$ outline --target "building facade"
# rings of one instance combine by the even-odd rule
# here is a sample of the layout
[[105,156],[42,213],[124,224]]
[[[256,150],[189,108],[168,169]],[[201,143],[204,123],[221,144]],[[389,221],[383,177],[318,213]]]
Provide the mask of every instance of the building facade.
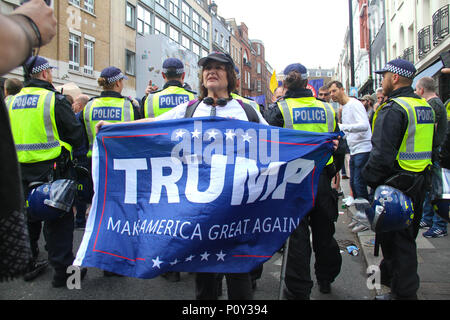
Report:
[[385,11],[385,0],[371,0],[369,3],[369,21],[370,43],[370,49],[371,77],[373,80],[373,86],[372,88],[375,92],[377,88],[381,87],[382,76],[374,73],[376,70],[380,70],[386,63],[386,34]]

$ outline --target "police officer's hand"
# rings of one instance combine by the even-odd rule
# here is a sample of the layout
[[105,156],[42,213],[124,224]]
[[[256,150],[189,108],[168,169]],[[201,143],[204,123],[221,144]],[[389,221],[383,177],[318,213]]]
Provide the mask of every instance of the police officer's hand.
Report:
[[339,145],[339,141],[340,137],[337,139],[332,141],[333,143],[333,147],[335,152],[337,150]]
[[[53,38],[56,34],[57,28],[57,21],[54,15],[54,12],[52,8],[46,5],[46,3],[42,0],[31,0],[13,11],[12,16],[15,14],[22,14],[32,19],[38,28],[40,32],[42,41],[41,44],[43,46],[49,43]],[[39,42],[33,30],[31,29],[29,33],[33,40],[33,47],[38,47]],[[32,27],[27,25],[30,23],[25,22],[24,26],[31,28]]]
[[97,135],[98,133],[103,126],[107,125],[111,125],[112,123],[105,121],[101,120],[103,121],[99,121],[96,125],[95,127],[96,133]]
[[152,84],[152,80],[150,80],[148,85],[145,91],[145,95],[147,96],[151,93],[156,91],[160,88],[157,86]]

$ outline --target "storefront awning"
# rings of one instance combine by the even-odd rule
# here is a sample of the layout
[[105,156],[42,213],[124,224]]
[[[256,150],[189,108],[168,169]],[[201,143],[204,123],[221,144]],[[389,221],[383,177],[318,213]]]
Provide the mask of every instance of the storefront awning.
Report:
[[438,59],[440,60],[434,63],[434,64],[430,66],[426,69],[419,73],[414,79],[412,86],[415,89],[417,83],[421,78],[426,77],[432,77],[443,68],[443,64],[442,60]]

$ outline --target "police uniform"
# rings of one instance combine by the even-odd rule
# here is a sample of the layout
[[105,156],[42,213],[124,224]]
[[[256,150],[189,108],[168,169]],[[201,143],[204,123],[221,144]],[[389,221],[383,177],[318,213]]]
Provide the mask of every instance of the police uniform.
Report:
[[148,96],[145,102],[144,107],[144,111],[143,113],[145,118],[153,118],[161,115],[172,109],[177,106],[184,103],[195,99],[196,93],[193,91],[185,89],[180,81],[174,80],[170,80],[164,85],[163,89],[152,93]]
[[[285,293],[286,299],[309,299],[313,283],[311,279],[310,268],[311,250],[309,232],[309,227],[311,227],[313,239],[313,245],[316,261],[314,266],[317,279],[322,290],[332,282],[340,272],[342,261],[338,244],[334,238],[335,228],[334,223],[338,217],[337,194],[331,190],[331,179],[336,175],[336,169],[331,158],[319,178],[318,189],[314,207],[303,220],[290,237],[285,280],[286,288]],[[315,99],[309,89],[288,90],[283,100],[277,101],[277,107],[268,109],[266,113],[266,119],[271,125],[293,129],[315,132],[339,132],[334,109],[330,104]],[[302,74],[305,80],[307,76],[307,70],[303,65],[294,64],[287,67],[284,72],[286,76],[292,71],[296,71]]]
[[[157,91],[150,94],[145,101],[143,115],[146,118],[154,118],[159,116],[179,105],[195,99],[196,93],[183,87],[183,84],[178,80],[173,79],[166,82],[162,90]],[[181,78],[184,72],[184,65],[179,59],[173,58],[168,58],[163,63],[163,73],[167,76],[174,72],[177,76]]]
[[[422,215],[425,192],[429,187],[429,168],[431,164],[435,122],[433,110],[425,100],[416,95],[410,86],[405,86],[391,92],[386,102],[377,109],[373,122],[372,149],[369,159],[362,172],[363,177],[371,188],[375,189],[379,186],[385,184],[399,189],[412,199],[414,206],[414,217],[413,222],[407,229],[393,232],[377,233],[376,242],[380,244],[383,255],[383,259],[380,265],[381,277],[381,283],[390,286],[392,295],[378,298],[416,299],[420,281],[417,272],[417,250],[415,240],[417,236]],[[382,74],[388,72],[398,74],[406,78],[413,79],[416,70],[412,64],[404,60],[396,59],[388,63],[386,67],[376,73]]]
[[[103,91],[99,97],[92,98],[87,104],[83,111],[83,117],[82,117],[88,140],[89,148],[87,156],[88,158],[92,158],[92,149],[96,136],[96,132],[95,127],[98,122],[104,120],[112,123],[133,121],[139,119],[140,117],[139,107],[134,106],[129,98],[123,96],[119,93],[114,91]],[[110,83],[112,83],[122,79],[128,79],[118,68],[112,67],[108,67],[102,71],[100,77],[105,78]]]
[[243,101],[243,102],[248,104],[254,108],[256,110],[260,112],[261,112],[261,106],[253,100],[252,100],[248,98],[243,97],[236,93],[231,93],[231,97],[234,99]]
[[[21,170],[25,200],[30,192],[29,184],[35,182],[46,182],[52,179],[67,178],[73,178],[71,169],[70,152],[73,147],[79,147],[83,141],[83,128],[74,115],[70,104],[65,97],[57,92],[51,83],[37,79],[32,79],[25,83],[25,87],[10,102],[8,107],[12,130]],[[64,283],[67,277],[66,268],[72,264],[74,257],[72,250],[73,242],[73,223],[74,218],[72,214],[66,214],[62,218],[44,223],[44,234],[49,261],[55,270],[53,285],[58,286]],[[28,221],[31,246],[35,259],[38,254],[38,240],[40,236],[42,225],[41,221]],[[36,74],[51,67],[46,59],[38,57],[30,74]]]

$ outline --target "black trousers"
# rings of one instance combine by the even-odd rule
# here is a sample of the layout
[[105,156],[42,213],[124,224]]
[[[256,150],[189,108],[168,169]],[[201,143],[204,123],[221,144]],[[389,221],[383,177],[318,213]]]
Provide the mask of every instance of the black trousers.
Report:
[[311,255],[310,234],[309,228],[311,228],[312,236],[312,245],[315,255],[315,262],[314,267],[317,280],[333,282],[340,272],[342,263],[342,259],[337,241],[334,239],[335,229],[334,223],[337,219],[338,213],[337,196],[331,189],[331,178],[325,169],[319,178],[318,190],[314,208],[310,211],[290,237],[289,247],[286,267],[285,284],[288,290],[287,299],[308,299],[313,285],[310,268]]
[[382,283],[389,285],[393,294],[399,299],[417,299],[417,294],[420,284],[420,279],[417,272],[418,267],[416,239],[419,231],[419,226],[422,216],[423,209],[424,193],[413,199],[415,217],[412,224],[406,229],[394,232],[378,233],[376,236],[382,250],[383,258],[380,264],[380,270]]
[[[224,275],[226,279],[228,292],[228,300],[253,300],[253,294],[251,278],[251,273],[229,273]],[[218,279],[222,279],[222,274],[212,273],[195,273],[195,291],[197,300],[218,300],[218,291],[219,283]]]

